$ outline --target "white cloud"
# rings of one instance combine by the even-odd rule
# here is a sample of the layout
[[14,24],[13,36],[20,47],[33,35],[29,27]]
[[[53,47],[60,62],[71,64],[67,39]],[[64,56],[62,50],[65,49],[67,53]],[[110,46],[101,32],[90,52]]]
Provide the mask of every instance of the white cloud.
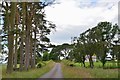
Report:
[[62,3],[60,4],[56,4],[52,7],[46,7],[46,12],[47,16],[46,14],[47,19],[54,22],[57,26],[57,32],[51,35],[50,36],[52,42],[55,43],[63,43],[64,41],[67,42],[67,41],[70,42],[70,37],[77,36],[81,33],[89,28],[94,27],[98,22],[105,21],[109,21],[115,23],[119,22],[117,20],[119,19],[116,19],[118,15],[118,0],[105,0],[107,1],[99,0],[84,0],[86,1],[80,0],[59,0],[57,1]]

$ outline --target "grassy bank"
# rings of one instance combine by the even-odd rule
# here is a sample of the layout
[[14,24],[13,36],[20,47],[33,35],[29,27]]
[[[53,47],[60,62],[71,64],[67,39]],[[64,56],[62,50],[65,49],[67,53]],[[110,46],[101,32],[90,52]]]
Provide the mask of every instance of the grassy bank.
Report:
[[87,71],[83,70],[78,67],[73,67],[62,64],[62,71],[64,78],[92,78],[92,77]]
[[44,74],[52,69],[54,65],[54,62],[52,61],[48,61],[47,63],[46,61],[46,66],[40,68],[32,69],[28,71],[19,72],[21,71],[16,71],[11,74],[7,74],[5,70],[6,68],[7,67],[3,66],[2,71],[2,78],[38,78]]
[[[80,63],[76,63],[68,61],[64,61],[62,62],[62,66],[63,76],[66,78],[118,78],[118,69],[104,69],[98,66],[100,65],[102,65],[98,63],[94,65],[96,66],[98,67],[96,67],[92,69],[87,67],[88,68],[81,67],[81,64]],[[68,65],[69,64],[71,63],[75,65],[73,67]],[[87,62],[86,64],[88,64]]]

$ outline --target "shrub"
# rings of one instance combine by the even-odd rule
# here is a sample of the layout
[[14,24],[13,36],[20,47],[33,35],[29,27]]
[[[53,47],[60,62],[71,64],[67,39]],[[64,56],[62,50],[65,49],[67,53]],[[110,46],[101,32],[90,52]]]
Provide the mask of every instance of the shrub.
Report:
[[13,68],[14,71],[19,71],[19,68]]
[[42,66],[42,64],[40,63],[38,63],[37,68],[41,68]]
[[76,66],[72,63],[70,63],[69,66],[73,67]]
[[43,59],[41,60],[45,61],[48,61],[49,59],[49,53],[46,51],[43,55]]
[[41,62],[37,63],[37,68],[40,68],[46,65],[47,64],[46,61],[39,61]]

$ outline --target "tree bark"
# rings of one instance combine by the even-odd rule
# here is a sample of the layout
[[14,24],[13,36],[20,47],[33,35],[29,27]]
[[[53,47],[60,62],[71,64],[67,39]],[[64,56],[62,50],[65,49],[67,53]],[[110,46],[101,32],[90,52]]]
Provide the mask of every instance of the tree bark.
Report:
[[35,65],[36,61],[35,63],[36,53],[36,34],[37,26],[35,26],[34,35],[34,47],[33,60],[33,68],[35,68]]
[[[16,34],[15,41],[15,47],[14,60],[14,69],[18,68],[17,67],[17,44],[18,34]],[[16,30],[17,28],[19,26],[16,26]]]
[[82,62],[84,66],[85,67],[86,67],[85,64],[85,56],[83,56]]
[[13,51],[14,43],[14,35],[13,31],[15,24],[15,14],[16,4],[17,3],[13,2],[11,4],[11,10],[10,19],[10,23],[8,33],[8,51],[9,49],[8,58],[7,71],[7,73],[12,73],[13,69],[13,53],[14,49]]
[[25,36],[24,31],[25,22],[26,14],[26,9],[25,11],[26,3],[24,1],[22,4],[22,11],[23,15],[21,16],[23,16],[22,25],[22,31],[20,33],[20,40],[21,38],[20,42],[21,40],[20,47],[20,71],[22,71],[24,67],[24,44],[23,46],[24,40],[24,34]]
[[14,60],[14,69],[18,68],[17,67],[17,53],[18,41],[17,42],[18,38],[18,30],[19,18],[19,13],[17,9],[17,6],[16,8],[16,14],[15,15],[16,21],[15,25],[16,23],[16,29],[15,33],[16,31],[15,42],[15,47]]
[[[30,45],[29,47],[30,43],[30,29],[29,29],[31,25],[29,24],[30,18],[29,20],[30,15],[29,17],[28,12],[27,12],[26,12],[26,20],[25,22],[26,26],[26,31],[25,44],[25,54],[24,67],[26,71],[29,69],[30,57]],[[25,10],[27,11],[27,6],[26,5]]]
[[30,33],[30,60],[31,68],[33,68],[33,42],[32,37],[32,33]]
[[22,40],[23,36],[22,34],[21,38],[20,51],[20,71],[24,70],[23,69],[23,67],[24,63],[23,65],[24,61],[23,62],[24,59],[24,51],[23,42],[23,38]]
[[92,56],[91,54],[89,59],[90,65],[90,67],[93,68],[94,66],[92,58]]

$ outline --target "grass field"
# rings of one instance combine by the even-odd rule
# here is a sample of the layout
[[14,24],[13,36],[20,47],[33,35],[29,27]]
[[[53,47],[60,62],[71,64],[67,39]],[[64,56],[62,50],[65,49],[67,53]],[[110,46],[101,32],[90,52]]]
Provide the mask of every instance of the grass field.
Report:
[[[74,67],[69,66],[67,65],[71,62],[69,61],[63,61],[62,64],[62,68],[63,74],[65,78],[118,78],[118,69],[104,69],[102,68],[100,63],[98,62],[94,63],[95,67],[96,68],[91,69],[91,68],[86,67],[88,68],[81,67],[81,64],[79,63],[73,63],[72,61],[72,64],[74,64]],[[107,62],[106,67],[111,66],[112,68],[112,66],[111,62],[110,64],[108,63]],[[86,63],[87,67],[88,66],[89,63]],[[114,65],[113,67],[115,67]]]
[[0,63],[0,80],[1,80],[2,74],[2,65]]
[[[34,69],[27,71],[20,72],[20,71],[13,72],[12,74],[7,74],[6,71],[6,65],[3,65],[2,68],[2,78],[34,78],[38,78],[50,70],[51,70],[54,65],[54,62],[53,61],[49,61],[45,63],[47,64],[47,65],[43,67]],[[30,79],[28,79],[28,80],[29,80]]]

